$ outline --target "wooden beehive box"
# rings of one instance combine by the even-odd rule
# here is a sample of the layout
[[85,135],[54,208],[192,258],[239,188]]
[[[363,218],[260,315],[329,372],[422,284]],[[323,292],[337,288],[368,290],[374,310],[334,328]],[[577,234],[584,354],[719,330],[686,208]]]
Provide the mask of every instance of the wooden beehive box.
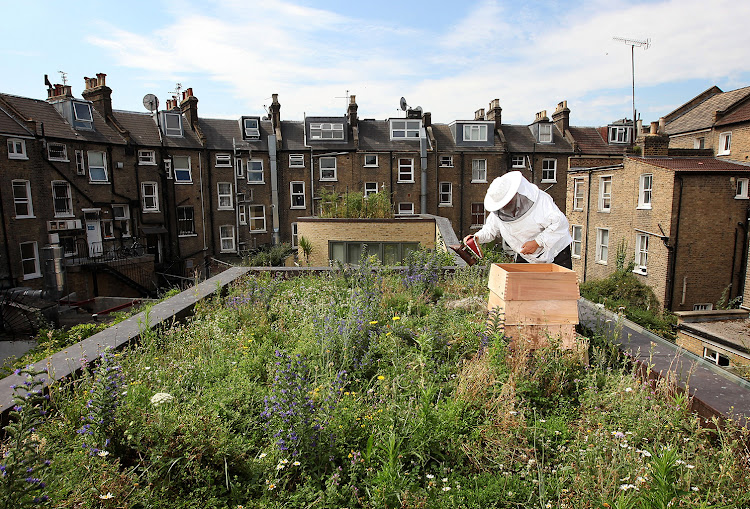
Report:
[[572,349],[576,344],[575,326],[578,322],[578,306],[579,292],[577,274],[573,271],[554,264],[522,264],[495,264],[491,266],[488,284],[490,291],[488,302],[488,310],[496,309],[500,316],[507,336],[511,337],[513,345],[520,346],[516,341],[520,340],[528,349],[535,349],[547,345],[550,337],[559,338],[563,348]]

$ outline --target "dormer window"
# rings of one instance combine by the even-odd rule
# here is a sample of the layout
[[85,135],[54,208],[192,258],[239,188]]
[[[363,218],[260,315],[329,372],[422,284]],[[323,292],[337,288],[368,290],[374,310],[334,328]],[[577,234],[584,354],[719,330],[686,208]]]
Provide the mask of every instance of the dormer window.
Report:
[[244,135],[246,139],[260,139],[259,120],[255,118],[243,118],[243,129]]
[[310,123],[310,139],[314,140],[319,139],[342,140],[344,139],[343,123]]
[[627,126],[609,126],[609,143],[630,143],[630,133],[631,129]]
[[487,141],[487,125],[463,125],[463,141]]
[[93,129],[93,117],[90,103],[73,101],[72,106],[73,104],[73,113],[74,127],[88,129]]
[[539,123],[539,143],[552,143],[553,139],[552,138],[552,123]]
[[419,138],[420,135],[421,121],[417,120],[390,120],[391,134],[391,139],[412,138]]
[[181,115],[177,113],[164,113],[164,127],[166,136],[173,137],[182,137],[183,135],[181,121]]

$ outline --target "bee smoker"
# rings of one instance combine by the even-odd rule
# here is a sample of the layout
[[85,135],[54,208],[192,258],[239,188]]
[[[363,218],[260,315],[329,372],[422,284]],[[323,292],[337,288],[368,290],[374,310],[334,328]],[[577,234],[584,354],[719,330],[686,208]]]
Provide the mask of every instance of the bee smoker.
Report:
[[462,240],[460,244],[456,245],[450,245],[449,247],[454,251],[470,266],[476,264],[483,256],[480,245],[476,242],[475,238],[472,236],[465,241]]

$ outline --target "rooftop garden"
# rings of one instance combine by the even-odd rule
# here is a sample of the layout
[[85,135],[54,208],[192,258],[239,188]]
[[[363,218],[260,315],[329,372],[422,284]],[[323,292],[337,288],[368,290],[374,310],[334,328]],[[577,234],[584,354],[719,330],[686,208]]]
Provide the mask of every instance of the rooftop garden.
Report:
[[394,217],[390,193],[385,189],[381,189],[366,196],[361,191],[349,192],[341,194],[335,191],[324,188],[319,188],[320,202],[319,217],[326,218],[362,218],[389,219]]
[[199,305],[192,320],[158,331],[149,329],[145,318],[141,342],[120,352],[106,351],[80,378],[53,383],[47,400],[39,391],[33,371],[18,393],[0,464],[0,509],[44,505],[61,508],[288,508],[292,507],[369,508],[594,508],[739,507],[750,503],[748,433],[731,422],[716,431],[687,411],[689,401],[663,382],[646,383],[612,349],[607,337],[593,334],[587,356],[550,347],[534,352],[510,352],[496,317],[486,320],[486,271],[478,266],[443,275],[425,253],[403,273],[375,270],[368,261],[358,268],[285,280],[263,275],[239,280],[228,293]]

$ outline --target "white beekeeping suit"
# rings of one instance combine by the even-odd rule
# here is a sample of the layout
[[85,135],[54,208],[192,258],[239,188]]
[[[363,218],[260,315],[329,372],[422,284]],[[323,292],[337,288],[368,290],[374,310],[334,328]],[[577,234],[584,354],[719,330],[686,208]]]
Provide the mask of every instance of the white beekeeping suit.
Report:
[[[490,212],[482,229],[475,233],[474,237],[480,243],[487,243],[501,236],[513,250],[530,263],[552,263],[556,256],[572,243],[568,221],[549,195],[525,179],[519,171],[514,171],[497,178],[490,184],[484,200],[485,209]],[[524,244],[533,240],[538,244],[538,249],[532,253],[526,254],[522,253]]]

